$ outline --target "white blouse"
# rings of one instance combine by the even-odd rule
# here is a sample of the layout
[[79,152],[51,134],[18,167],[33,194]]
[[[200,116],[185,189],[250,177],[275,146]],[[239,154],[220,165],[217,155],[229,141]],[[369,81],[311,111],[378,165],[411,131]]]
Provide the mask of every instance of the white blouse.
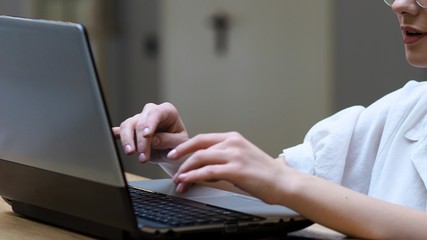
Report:
[[427,82],[420,82],[410,81],[402,88],[383,97],[368,107],[356,106],[345,109],[313,126],[307,134],[302,144],[284,150],[280,156],[284,157],[288,165],[301,171],[317,176],[376,198],[426,211],[427,191],[427,128],[426,124],[427,106]]

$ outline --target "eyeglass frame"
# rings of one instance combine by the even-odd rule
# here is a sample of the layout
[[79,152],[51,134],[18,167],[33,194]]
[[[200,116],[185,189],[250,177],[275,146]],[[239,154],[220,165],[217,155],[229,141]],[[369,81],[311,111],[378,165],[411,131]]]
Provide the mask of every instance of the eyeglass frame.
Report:
[[[423,5],[419,3],[419,0],[415,0],[415,1],[419,7],[424,8],[422,9],[427,9],[427,5],[425,6],[423,6]],[[384,1],[388,6],[392,7],[392,5],[395,1],[396,0],[393,0],[393,3],[391,4],[389,4],[387,0],[384,0]]]

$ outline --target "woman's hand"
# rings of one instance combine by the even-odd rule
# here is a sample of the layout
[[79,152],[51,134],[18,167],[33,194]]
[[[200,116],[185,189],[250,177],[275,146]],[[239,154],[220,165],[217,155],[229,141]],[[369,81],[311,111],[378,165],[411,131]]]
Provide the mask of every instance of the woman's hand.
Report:
[[113,132],[116,138],[120,139],[124,152],[129,155],[134,154],[138,154],[138,160],[141,162],[145,162],[149,160],[153,150],[166,150],[171,149],[188,140],[188,135],[185,127],[175,107],[169,103],[165,103],[158,105],[152,103],[145,105],[142,112],[126,120],[118,127],[113,127]]
[[269,203],[277,202],[280,192],[280,185],[283,184],[280,180],[285,173],[287,168],[284,162],[278,159],[274,159],[244,138],[238,133],[235,132],[225,133],[201,134],[179,145],[173,150],[169,152],[168,157],[171,159],[179,159],[186,155],[193,153],[181,166],[174,177],[174,181],[178,184],[177,191],[182,192],[186,191],[189,184],[194,182],[224,180],[230,182],[244,191]]

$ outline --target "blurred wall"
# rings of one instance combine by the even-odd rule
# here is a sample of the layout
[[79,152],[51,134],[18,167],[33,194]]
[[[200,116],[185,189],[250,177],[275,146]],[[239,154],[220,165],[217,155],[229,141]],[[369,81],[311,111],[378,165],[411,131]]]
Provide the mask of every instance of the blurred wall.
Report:
[[[303,0],[294,1],[272,0],[265,1],[251,0],[191,0],[169,1],[162,1],[161,20],[163,55],[161,62],[162,99],[173,102],[178,108],[191,134],[206,132],[238,131],[272,156],[276,157],[284,147],[291,146],[302,141],[303,136],[312,124],[331,113],[333,106],[332,99],[333,51],[331,42],[333,34],[332,23],[332,1],[328,0],[321,1]],[[217,32],[212,25],[213,17],[224,13],[229,19],[229,29],[225,40],[226,48],[222,53],[216,49]]]

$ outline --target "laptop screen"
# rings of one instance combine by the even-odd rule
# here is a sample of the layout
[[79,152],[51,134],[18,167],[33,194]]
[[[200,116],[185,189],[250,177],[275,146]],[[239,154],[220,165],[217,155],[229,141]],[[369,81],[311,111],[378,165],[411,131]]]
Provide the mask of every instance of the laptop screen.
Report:
[[0,159],[106,184],[114,186],[125,186],[108,118],[99,89],[98,82],[84,28],[80,25],[67,23],[34,21],[19,21],[15,18],[0,17],[0,92]]

